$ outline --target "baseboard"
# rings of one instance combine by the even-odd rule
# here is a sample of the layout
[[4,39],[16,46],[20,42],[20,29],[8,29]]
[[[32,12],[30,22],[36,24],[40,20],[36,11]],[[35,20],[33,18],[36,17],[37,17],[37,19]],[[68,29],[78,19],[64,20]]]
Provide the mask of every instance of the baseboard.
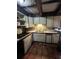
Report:
[[45,42],[33,41],[33,43],[36,42],[41,43],[50,44],[59,45],[56,43],[47,43]]

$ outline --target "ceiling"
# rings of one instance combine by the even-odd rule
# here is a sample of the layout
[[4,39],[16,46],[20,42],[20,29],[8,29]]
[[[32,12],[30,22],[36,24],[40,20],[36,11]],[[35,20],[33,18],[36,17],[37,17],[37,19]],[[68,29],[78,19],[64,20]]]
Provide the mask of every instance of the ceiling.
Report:
[[[57,16],[57,15],[61,15],[61,0],[17,0],[17,5],[18,5],[17,8],[19,10],[20,9],[23,9],[19,11],[21,11],[24,12],[26,15],[29,15],[29,16]],[[18,8],[18,6],[21,8]],[[23,10],[23,11],[22,10]]]

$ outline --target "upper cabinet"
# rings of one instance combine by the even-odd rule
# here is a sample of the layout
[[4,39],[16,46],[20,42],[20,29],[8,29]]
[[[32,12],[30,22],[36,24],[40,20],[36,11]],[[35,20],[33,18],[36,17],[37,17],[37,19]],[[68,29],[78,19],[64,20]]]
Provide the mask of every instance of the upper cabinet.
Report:
[[20,12],[18,10],[17,15],[17,26],[24,26],[25,22],[25,20],[24,15]]
[[[28,28],[28,27],[33,27],[34,24],[43,24],[46,25],[49,28],[57,27],[60,28],[61,27],[61,16],[47,16],[47,17],[30,17],[22,14],[23,13],[17,12],[17,15],[19,17],[18,23],[19,21],[22,21],[20,22],[20,25],[26,26]],[[18,24],[19,24],[19,23]]]
[[29,27],[29,22],[28,24],[29,20],[29,17],[28,16],[24,16],[25,22],[25,26],[28,27]]
[[54,16],[54,27],[61,27],[61,16]]
[[39,17],[34,17],[34,24],[39,24],[39,19],[40,21]]
[[24,52],[26,53],[30,47],[32,43],[32,35],[30,35],[23,40],[24,42]]
[[53,16],[49,16],[51,17],[47,17],[47,27],[49,28],[53,28]]
[[34,17],[34,24],[46,24],[46,17]]
[[40,24],[42,24],[46,25],[46,17],[40,17]]
[[29,17],[29,27],[32,27],[33,25],[33,17]]

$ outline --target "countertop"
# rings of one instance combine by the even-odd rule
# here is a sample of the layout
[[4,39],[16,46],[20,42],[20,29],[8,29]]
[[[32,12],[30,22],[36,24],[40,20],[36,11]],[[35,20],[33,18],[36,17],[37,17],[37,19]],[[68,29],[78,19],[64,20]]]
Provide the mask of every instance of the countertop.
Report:
[[31,30],[26,33],[29,33],[25,35],[18,39],[16,40],[18,41],[23,39],[27,37],[33,33],[37,33],[41,34],[41,33],[45,34],[49,33],[52,34],[56,34],[60,32],[53,30],[48,29],[50,30],[47,30],[43,32],[38,32],[35,30]]
[[29,33],[20,38],[17,38],[17,41],[19,41],[27,37],[33,33]]
[[57,31],[51,30],[47,30],[43,32],[38,32],[35,30],[31,30],[27,32],[30,33],[49,33],[53,34],[54,33],[59,33]]

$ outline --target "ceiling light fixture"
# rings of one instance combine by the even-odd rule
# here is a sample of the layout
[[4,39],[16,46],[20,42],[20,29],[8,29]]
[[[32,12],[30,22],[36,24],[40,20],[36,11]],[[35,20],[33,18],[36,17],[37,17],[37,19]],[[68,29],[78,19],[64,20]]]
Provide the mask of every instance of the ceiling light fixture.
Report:
[[21,5],[24,1],[25,0],[17,0]]

